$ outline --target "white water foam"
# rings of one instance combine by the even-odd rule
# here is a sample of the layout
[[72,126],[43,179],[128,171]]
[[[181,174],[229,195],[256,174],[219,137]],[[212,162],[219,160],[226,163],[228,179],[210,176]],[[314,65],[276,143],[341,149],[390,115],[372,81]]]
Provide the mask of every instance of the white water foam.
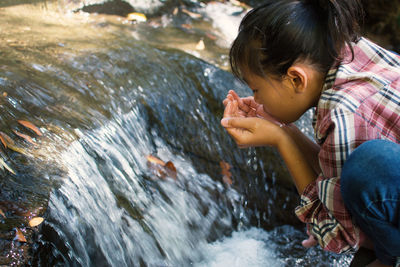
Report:
[[271,242],[267,242],[270,234],[262,229],[254,228],[250,228],[249,230],[234,232],[231,237],[224,238],[223,240],[208,244],[205,248],[204,254],[208,257],[201,262],[193,265],[196,267],[237,267],[250,266],[254,267],[269,266],[273,267],[281,265],[274,252],[277,246]]
[[246,13],[242,7],[236,6],[228,2],[226,3],[213,2],[206,5],[201,12],[212,21],[213,26],[218,29],[222,36],[218,42],[218,45],[228,48],[236,37],[238,32],[238,28],[242,19]]

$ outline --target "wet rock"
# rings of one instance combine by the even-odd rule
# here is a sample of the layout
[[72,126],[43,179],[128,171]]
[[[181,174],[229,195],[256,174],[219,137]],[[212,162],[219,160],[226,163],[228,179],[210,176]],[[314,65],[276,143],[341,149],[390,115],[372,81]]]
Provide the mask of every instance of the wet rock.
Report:
[[117,15],[125,17],[126,16],[130,13],[134,12],[135,11],[133,7],[128,3],[124,1],[118,0],[114,0],[108,2],[97,4],[88,5],[83,7],[84,8],[79,9],[79,11],[83,11],[89,13],[94,13],[112,15]]

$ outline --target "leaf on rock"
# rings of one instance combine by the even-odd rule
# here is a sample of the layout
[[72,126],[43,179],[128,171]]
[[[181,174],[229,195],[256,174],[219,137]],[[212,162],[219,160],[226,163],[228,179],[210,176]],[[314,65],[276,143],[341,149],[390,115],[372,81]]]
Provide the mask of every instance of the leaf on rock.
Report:
[[7,148],[7,144],[5,140],[1,134],[0,135],[0,140],[2,144],[3,144],[5,148]]
[[3,159],[1,157],[0,159],[0,166],[2,169],[5,168],[10,172],[15,175],[15,171],[7,165]]
[[28,155],[28,153],[22,148],[18,147],[15,143],[13,139],[3,132],[0,131],[0,136],[2,137],[1,141],[4,142],[5,146],[10,149],[21,154]]
[[243,7],[241,8],[248,9],[252,8],[248,5],[237,0],[229,0],[230,3],[236,6]]
[[14,240],[16,240],[20,242],[27,242],[27,241],[21,230],[18,228],[16,228],[16,237],[15,235]]
[[36,217],[32,218],[29,222],[29,225],[32,227],[34,227],[39,225],[45,220],[41,217]]
[[36,145],[35,141],[28,135],[21,133],[15,130],[12,131],[18,136],[24,139],[28,142],[34,145]]
[[206,33],[206,36],[210,39],[214,41],[217,39],[217,36],[213,34],[209,33]]
[[33,131],[38,135],[41,136],[43,135],[39,128],[37,127],[32,123],[28,121],[22,120],[18,120],[18,124],[19,123],[25,127]]
[[231,166],[230,165],[230,164],[224,161],[220,161],[221,173],[223,175],[222,179],[226,184],[231,185],[233,183],[232,180],[232,175],[230,171]]
[[186,14],[192,18],[196,19],[200,19],[202,16],[201,14],[195,13],[190,11],[186,9],[182,9],[181,11]]
[[8,135],[3,132],[0,131],[1,140],[6,148],[7,147],[10,145],[15,145],[15,143],[12,139],[12,138],[8,136]]
[[167,173],[167,174],[176,180],[177,176],[177,171],[175,165],[170,161],[168,161],[165,165]]
[[165,166],[165,162],[160,159],[157,158],[157,157],[150,155],[148,155],[147,158],[148,162],[156,164],[163,166]]
[[147,156],[147,162],[148,166],[156,176],[163,179],[167,176],[174,178],[172,179],[176,179],[177,175],[177,171],[175,166],[174,165],[171,161],[165,162],[154,156],[151,155]]
[[172,171],[176,172],[177,171],[175,166],[174,165],[171,161],[169,161],[165,164],[166,168],[167,168],[171,170]]
[[192,25],[188,24],[181,24],[181,27],[187,29],[191,29],[194,27]]
[[0,209],[0,215],[4,217],[5,219],[6,216],[4,212]]

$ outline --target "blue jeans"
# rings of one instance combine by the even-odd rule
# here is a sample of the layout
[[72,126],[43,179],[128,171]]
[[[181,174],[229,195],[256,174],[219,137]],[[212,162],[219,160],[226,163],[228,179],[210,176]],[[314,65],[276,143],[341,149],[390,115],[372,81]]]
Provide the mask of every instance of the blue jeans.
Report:
[[374,244],[375,253],[377,257],[382,263],[390,265],[395,265],[400,256],[400,145],[395,143],[383,140],[372,140],[362,144],[353,151],[343,166],[341,177],[341,192],[345,205],[356,223],[361,229],[371,240]]

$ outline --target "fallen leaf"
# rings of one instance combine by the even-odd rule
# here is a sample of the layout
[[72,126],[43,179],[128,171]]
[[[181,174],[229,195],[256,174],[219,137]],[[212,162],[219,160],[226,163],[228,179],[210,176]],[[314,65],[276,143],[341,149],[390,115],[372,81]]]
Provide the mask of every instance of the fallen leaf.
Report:
[[147,158],[148,162],[157,164],[163,166],[165,166],[165,162],[161,160],[154,156],[150,155],[148,155]]
[[14,151],[24,155],[29,156],[29,155],[26,151],[25,149],[18,147],[14,145],[8,145],[9,148]]
[[19,228],[15,228],[16,230],[16,235],[14,239],[15,240],[16,240],[20,242],[27,242],[27,241],[21,230]]
[[6,147],[14,151],[25,155],[29,155],[28,154],[25,150],[25,149],[18,147],[15,143],[13,139],[6,134],[0,131],[0,136],[2,137],[1,141],[4,142],[5,146]]
[[214,41],[217,39],[217,36],[214,35],[210,33],[206,33],[206,36],[210,39]]
[[28,121],[22,120],[18,120],[18,124],[19,123],[25,127],[33,131],[38,135],[41,136],[43,135],[39,128],[37,127],[32,123]]
[[181,24],[181,27],[187,29],[191,29],[194,27],[192,25],[188,24]]
[[13,130],[14,133],[20,137],[24,139],[28,142],[34,145],[36,145],[36,144],[30,136],[19,132],[15,130]]
[[166,170],[168,175],[176,180],[177,176],[177,171],[175,165],[170,161],[169,161],[165,164]]
[[15,143],[12,139],[12,138],[8,136],[8,135],[3,132],[0,131],[1,140],[6,148],[9,145],[15,145]]
[[231,185],[233,183],[232,180],[232,175],[230,171],[231,166],[230,165],[230,164],[224,161],[220,161],[221,173],[223,175],[222,179],[226,184]]
[[6,148],[7,148],[7,144],[2,135],[0,133],[0,140],[4,146]]
[[45,220],[41,217],[36,217],[32,218],[29,222],[29,225],[32,227],[34,227],[39,225]]
[[3,169],[3,167],[5,168],[10,172],[15,175],[15,171],[8,166],[2,158],[0,158],[0,165]]
[[186,9],[182,9],[182,12],[188,15],[192,18],[198,19],[202,17],[202,15],[197,13],[192,12]]
[[5,219],[6,216],[4,212],[0,209],[0,215],[2,215]]
[[127,19],[130,21],[145,22],[147,21],[147,17],[144,14],[135,12],[134,13],[130,13],[127,15]]
[[149,155],[148,157],[147,155],[148,166],[152,171],[155,175],[163,179],[167,176],[174,178],[172,179],[176,179],[177,175],[177,173],[176,169],[174,165],[171,161],[165,162],[155,156]]
[[248,5],[237,0],[230,0],[229,2],[234,5],[237,6],[239,6],[246,9],[250,9],[251,7]]
[[195,49],[198,50],[204,50],[205,49],[205,45],[203,40],[202,39],[196,44]]
[[175,166],[174,165],[171,161],[169,161],[165,164],[166,168],[167,168],[171,170],[172,171],[176,172],[177,171]]

